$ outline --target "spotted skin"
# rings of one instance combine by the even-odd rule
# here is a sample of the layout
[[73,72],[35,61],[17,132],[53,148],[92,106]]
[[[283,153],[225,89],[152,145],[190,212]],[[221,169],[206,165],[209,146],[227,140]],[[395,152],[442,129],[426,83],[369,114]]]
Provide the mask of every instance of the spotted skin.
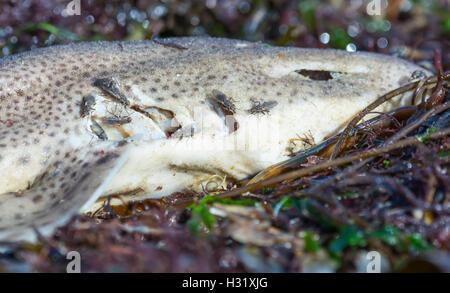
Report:
[[[148,194],[160,196],[191,187],[189,182],[216,174],[225,175],[232,179],[243,179],[284,158],[285,154],[272,151],[275,146],[285,149],[290,139],[302,132],[311,131],[317,142],[341,128],[352,116],[378,96],[407,82],[412,72],[421,68],[407,62],[387,56],[364,53],[351,54],[343,51],[272,47],[236,40],[208,38],[172,38],[159,41],[111,42],[79,43],[49,47],[6,57],[0,60],[0,184],[0,238],[22,238],[25,228],[45,226],[78,211],[82,205],[89,201],[113,169],[120,180],[112,180],[106,191],[111,193],[128,189],[142,188]],[[279,132],[281,139],[266,142],[267,153],[259,148],[255,151],[224,152],[215,147],[209,152],[192,153],[170,150],[181,141],[191,142],[201,133],[213,138],[223,134],[227,138],[234,139],[248,129],[247,119],[264,119],[271,123],[280,123]],[[222,119],[206,102],[208,96],[218,92],[233,99],[232,104],[221,99],[221,105],[232,113],[240,129],[227,130]],[[115,106],[128,113],[132,120],[124,125],[110,127],[101,121],[107,117],[106,109]],[[297,73],[299,70],[325,70],[344,74],[326,81],[310,79]],[[278,104],[270,110],[270,115],[253,115],[248,112],[256,99],[262,104],[275,100]],[[194,109],[200,109],[207,114],[207,130],[197,130],[202,122],[193,117]],[[140,149],[132,153],[125,164],[122,160],[130,148]],[[384,111],[397,105],[393,101],[377,110]],[[105,132],[105,137],[96,126],[91,127],[94,118]],[[90,95],[96,97],[95,105],[84,100]],[[176,135],[192,130],[193,136]],[[119,170],[115,170],[120,161],[126,165]],[[171,127],[178,132],[172,133],[163,127]],[[133,130],[145,128],[136,136]],[[178,124],[168,123],[174,116]],[[132,143],[123,143],[128,136]]]
[[73,150],[73,152],[59,155],[54,157],[55,161],[34,181],[28,189],[13,193],[3,194],[0,206],[0,239],[17,240],[31,240],[36,236],[33,229],[47,229],[44,227],[52,227],[67,220],[73,212],[79,210],[90,199],[92,195],[102,184],[117,162],[125,145],[98,144],[94,147],[85,147]]

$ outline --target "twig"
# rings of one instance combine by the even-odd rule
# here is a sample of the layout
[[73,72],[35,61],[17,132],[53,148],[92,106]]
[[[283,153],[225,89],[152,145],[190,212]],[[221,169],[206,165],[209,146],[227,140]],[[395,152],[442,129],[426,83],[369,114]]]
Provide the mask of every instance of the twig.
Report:
[[[298,191],[291,194],[292,197],[303,198],[312,198],[316,200],[334,207],[338,208],[347,218],[352,220],[355,224],[368,230],[373,230],[372,226],[364,220],[355,214],[351,211],[343,207],[341,203],[338,202],[335,198],[331,196],[327,197],[326,196],[322,196],[315,192],[302,190],[303,191]],[[326,212],[321,209],[321,213],[326,215],[334,220],[338,218],[335,216],[330,216],[328,212]],[[347,221],[340,219],[338,224],[343,225],[347,224]]]
[[[255,183],[238,188],[216,195],[216,197],[225,198],[236,196],[249,191],[258,189],[263,187],[281,182],[285,180],[293,179],[312,174],[319,171],[332,167],[344,165],[355,161],[382,155],[390,151],[410,146],[423,144],[422,142],[415,137],[409,137],[403,140],[378,148],[372,149],[362,153],[326,161],[316,165],[293,171]],[[426,139],[429,140],[440,138],[450,134],[450,128],[446,128],[435,132],[428,135]],[[192,202],[192,198],[187,201],[189,202],[183,201],[176,204],[180,205],[185,205]]]
[[[392,136],[386,141],[381,145],[383,147],[396,142],[404,137],[424,123],[427,119],[446,110],[450,107],[450,102],[447,102],[426,112],[422,116],[412,123],[406,126],[394,135]],[[359,169],[370,162],[375,158],[372,157],[365,159],[352,167],[353,169],[352,173]],[[347,172],[344,171],[338,174],[339,178],[347,177]]]
[[441,82],[443,78],[443,71],[442,60],[442,56],[441,51],[437,49],[433,49],[434,57],[434,62],[435,68],[437,73],[438,81]]
[[[415,88],[419,85],[420,81],[415,81],[417,82],[410,83],[404,86],[390,92],[380,97],[375,101],[368,106],[357,115],[347,126],[340,136],[333,152],[329,159],[332,160],[338,155],[343,145],[352,129],[356,126],[358,122],[370,112],[382,104],[386,102],[399,95],[409,91]],[[428,85],[433,84],[438,82],[438,77],[432,77],[434,78],[429,78],[425,84]],[[442,79],[446,80],[450,79],[450,72],[446,72],[443,76]]]
[[411,132],[420,126],[424,122],[431,117],[444,111],[450,108],[450,101],[431,109],[423,114],[422,116],[412,123],[406,126],[394,135],[389,138],[383,145],[384,146],[392,143],[404,137],[405,137]]

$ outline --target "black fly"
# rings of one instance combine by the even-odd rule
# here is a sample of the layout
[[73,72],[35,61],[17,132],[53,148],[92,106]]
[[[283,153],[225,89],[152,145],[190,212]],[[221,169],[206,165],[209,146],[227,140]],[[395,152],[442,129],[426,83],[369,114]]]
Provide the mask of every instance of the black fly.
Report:
[[228,113],[235,114],[236,110],[236,107],[232,101],[223,93],[217,90],[213,90],[212,94],[212,98],[214,102],[218,104],[222,110],[228,114]]
[[110,116],[102,119],[102,120],[105,124],[112,125],[123,125],[131,122],[132,120],[130,116],[123,116],[119,114],[115,114],[117,113],[117,106],[119,105],[116,105],[116,107],[114,111],[110,111],[108,110],[106,111],[112,115]]
[[108,138],[105,132],[101,126],[94,120],[91,120],[92,123],[90,127],[94,134],[97,135],[98,138],[102,140],[107,140]]
[[94,82],[94,86],[98,87],[108,94],[115,100],[121,104],[127,106],[131,105],[130,104],[130,103],[124,94],[120,92],[120,88],[119,90],[120,85],[117,79],[115,78],[106,78],[102,79],[98,79]]
[[276,101],[266,101],[268,102],[259,103],[261,102],[254,103],[254,104],[251,109],[247,110],[252,114],[255,114],[260,113],[265,114],[267,113],[278,104]]
[[81,117],[84,117],[88,115],[93,110],[92,107],[94,106],[96,101],[95,100],[94,96],[90,95],[86,97],[83,97],[82,102],[80,108],[80,113]]
[[118,116],[111,116],[113,117],[108,117],[104,119],[103,118],[103,122],[106,124],[113,125],[123,125],[131,122],[132,121],[131,117],[127,116],[120,117]]

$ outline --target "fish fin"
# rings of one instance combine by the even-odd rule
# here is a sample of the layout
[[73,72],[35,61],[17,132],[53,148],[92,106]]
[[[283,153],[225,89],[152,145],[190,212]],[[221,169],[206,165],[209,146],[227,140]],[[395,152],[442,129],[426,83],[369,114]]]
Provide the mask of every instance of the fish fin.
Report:
[[53,164],[33,182],[29,188],[20,192],[4,194],[0,195],[0,240],[15,241],[21,240],[34,241],[36,236],[35,228],[43,235],[50,234],[56,227],[64,224],[71,216],[95,201],[101,194],[126,161],[129,153],[125,143],[104,142],[75,150],[71,160],[60,157],[55,158]]

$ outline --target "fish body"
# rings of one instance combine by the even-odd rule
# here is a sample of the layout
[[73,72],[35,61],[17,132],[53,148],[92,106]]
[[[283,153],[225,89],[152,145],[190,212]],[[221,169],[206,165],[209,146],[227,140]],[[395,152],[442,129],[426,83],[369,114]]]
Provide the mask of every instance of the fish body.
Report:
[[[77,43],[39,49],[0,59],[0,238],[21,239],[31,227],[49,227],[83,208],[94,208],[93,203],[100,197],[119,192],[143,190],[127,199],[165,196],[178,191],[197,190],[212,177],[217,175],[232,181],[246,178],[273,164],[288,158],[292,138],[307,134],[317,143],[340,130],[356,114],[379,96],[408,82],[412,73],[422,68],[405,61],[384,55],[328,50],[273,47],[239,40],[187,37],[154,41]],[[386,111],[410,102],[410,96],[403,95],[379,107],[376,111]],[[126,123],[112,124],[103,122],[113,113],[117,117],[128,117]],[[216,104],[211,102],[211,95],[219,96]],[[326,78],[316,78],[317,73],[326,73]],[[228,127],[228,121],[239,127]],[[254,115],[260,112],[267,115]]]

